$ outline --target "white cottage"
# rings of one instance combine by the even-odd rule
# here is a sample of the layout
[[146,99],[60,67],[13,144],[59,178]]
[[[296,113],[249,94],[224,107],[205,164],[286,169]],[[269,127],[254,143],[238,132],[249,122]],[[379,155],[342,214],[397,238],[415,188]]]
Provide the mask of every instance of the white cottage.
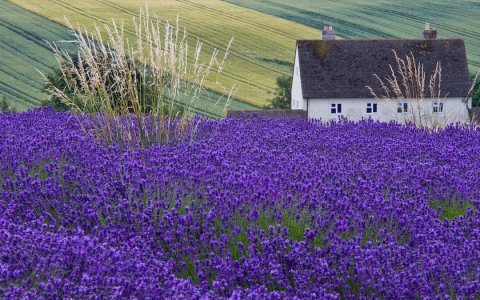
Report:
[[[310,119],[332,120],[342,116],[352,120],[359,120],[367,118],[383,121],[395,120],[400,121],[407,120],[413,109],[418,109],[425,117],[435,119],[445,123],[469,121],[469,109],[471,109],[471,98],[465,98],[471,85],[464,42],[460,39],[436,39],[436,32],[427,25],[423,34],[423,39],[403,40],[335,40],[335,31],[330,26],[324,27],[323,40],[301,40],[297,41],[292,88],[291,106],[293,110],[306,110]],[[393,49],[401,59],[407,55],[413,55],[417,61],[422,64],[427,77],[434,72],[438,61],[441,66],[441,96],[433,98],[427,95],[421,102],[411,99],[396,99],[392,100],[376,99],[366,86],[370,86],[377,95],[385,94],[374,74],[383,79],[392,74],[389,65],[397,66]]]

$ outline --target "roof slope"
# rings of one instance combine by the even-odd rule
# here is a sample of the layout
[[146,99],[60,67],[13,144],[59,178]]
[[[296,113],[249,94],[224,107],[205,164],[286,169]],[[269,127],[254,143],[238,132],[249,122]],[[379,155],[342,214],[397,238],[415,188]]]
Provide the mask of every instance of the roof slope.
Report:
[[427,78],[434,72],[437,61],[441,63],[442,70],[441,97],[464,97],[470,86],[468,67],[464,41],[460,39],[440,39],[436,40],[302,40],[297,42],[301,73],[302,88],[304,98],[373,98],[366,86],[371,86],[378,95],[382,95],[378,81],[373,74],[377,74],[382,79],[390,74],[389,64],[396,68],[395,56],[392,50],[395,50],[401,59],[412,53],[416,60],[424,66]]

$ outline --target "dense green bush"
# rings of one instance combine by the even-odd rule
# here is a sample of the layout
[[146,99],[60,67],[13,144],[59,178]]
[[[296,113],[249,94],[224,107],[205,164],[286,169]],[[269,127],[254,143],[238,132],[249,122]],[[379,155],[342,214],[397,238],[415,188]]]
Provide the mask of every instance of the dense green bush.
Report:
[[[58,111],[67,111],[71,110],[72,106],[78,107],[82,107],[82,101],[79,97],[79,91],[75,89],[75,84],[79,84],[77,79],[73,73],[65,74],[62,72],[67,72],[68,70],[63,71],[58,68],[54,68],[50,73],[46,75],[46,82],[42,91],[48,93],[52,90],[57,89],[63,92],[69,99],[71,103],[63,99],[56,94],[50,94],[49,98],[42,102],[42,106],[49,106]],[[114,100],[116,99],[121,99],[122,96],[119,91],[114,89],[114,79],[112,73],[104,73],[108,70],[102,69],[100,70],[105,72],[101,75],[108,83],[106,87],[113,100],[111,103],[112,109],[119,108],[121,104]],[[137,81],[136,88],[138,94],[147,95],[144,100],[148,102],[144,107],[144,113],[151,113],[153,109],[152,97],[148,95],[152,95],[155,89],[151,86],[146,86]],[[175,103],[173,104],[173,115],[183,115],[185,108]],[[79,61],[77,56],[73,56],[72,59],[75,66],[79,69]],[[171,113],[169,110],[169,105],[165,105],[163,109],[163,114]],[[136,68],[135,76],[138,78],[143,75],[139,69],[140,68]],[[87,78],[89,82],[93,79]],[[84,107],[88,110],[90,108]]]
[[[125,33],[123,23],[117,24],[113,19],[111,27],[105,26],[106,38],[97,25],[93,31],[73,27],[67,20],[67,25],[73,35],[79,50],[77,55],[72,55],[55,44],[50,44],[60,68],[52,74],[43,76],[46,82],[45,91],[51,96],[49,101],[56,109],[69,109],[78,115],[92,114],[100,117],[96,122],[92,131],[99,140],[108,143],[119,143],[123,145],[140,144],[144,147],[169,141],[182,135],[190,125],[190,116],[196,112],[195,106],[205,90],[205,82],[217,77],[222,72],[232,41],[228,44],[223,56],[219,58],[219,50],[213,49],[211,56],[203,56],[202,51],[202,44],[199,40],[194,47],[189,46],[186,30],[181,31],[177,17],[177,24],[163,23],[154,15],[150,16],[148,8],[140,11],[138,22],[134,22],[133,30],[136,34],[136,41],[130,44]],[[231,103],[234,90],[232,86],[226,100],[226,107]],[[173,127],[178,128],[178,132],[172,132]],[[155,129],[149,133],[149,128]]]
[[0,112],[14,112],[17,110],[13,107],[12,107],[6,99],[5,96],[1,95],[0,96]]
[[270,109],[291,109],[291,96],[292,76],[284,76],[277,77],[276,83],[277,87],[274,92],[274,97],[267,100],[268,104],[265,108]]
[[472,97],[472,106],[475,107],[480,107],[480,81],[477,81],[474,86]]

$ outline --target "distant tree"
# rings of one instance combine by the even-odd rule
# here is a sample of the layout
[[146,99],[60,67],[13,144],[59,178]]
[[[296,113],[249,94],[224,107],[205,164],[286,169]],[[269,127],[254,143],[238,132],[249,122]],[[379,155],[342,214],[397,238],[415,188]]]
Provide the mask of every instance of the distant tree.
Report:
[[14,112],[17,110],[11,106],[10,105],[3,95],[0,95],[0,112],[4,112],[8,113],[10,112]]
[[[79,81],[78,76],[72,70],[68,69],[61,70],[55,67],[51,72],[46,75],[46,82],[42,90],[44,92],[50,95],[49,99],[42,102],[42,106],[50,106],[59,111],[67,111],[71,110],[71,107],[55,93],[50,92],[55,88],[63,92],[69,99],[69,104],[73,104],[78,107],[82,107],[82,95],[87,93],[77,88],[82,84]],[[109,94],[112,98],[112,104],[114,107],[118,103],[116,99],[120,99],[122,96],[120,91],[116,90],[114,76],[111,74],[102,74],[102,76],[107,82],[106,86]],[[175,105],[173,109],[166,106],[162,109],[164,114],[172,113],[177,114],[183,114],[185,110],[185,106]],[[138,94],[152,95],[156,92],[154,89],[142,85],[138,79],[137,82]],[[75,68],[79,69],[79,61],[77,56],[73,56],[72,58]],[[141,78],[142,74],[140,70],[136,68],[135,78]],[[150,112],[152,105],[145,102],[146,112]],[[87,76],[87,82],[93,80]],[[134,79],[132,76],[132,81],[136,81]],[[165,95],[166,101],[169,101]],[[109,71],[101,69],[105,72]],[[147,99],[153,98],[149,96]]]
[[277,87],[274,92],[274,97],[267,100],[268,104],[265,108],[270,109],[291,109],[291,96],[292,76],[284,76],[277,77],[276,81]]
[[50,98],[42,102],[42,106],[49,106],[53,107],[56,111],[65,111],[70,110],[70,107],[62,101],[59,97],[54,94],[50,93],[51,87],[55,87],[62,91],[72,99],[76,98],[75,97],[75,93],[72,87],[74,85],[68,85],[67,82],[68,80],[65,79],[61,70],[56,68],[46,75],[47,80],[42,90],[44,93],[50,94]]

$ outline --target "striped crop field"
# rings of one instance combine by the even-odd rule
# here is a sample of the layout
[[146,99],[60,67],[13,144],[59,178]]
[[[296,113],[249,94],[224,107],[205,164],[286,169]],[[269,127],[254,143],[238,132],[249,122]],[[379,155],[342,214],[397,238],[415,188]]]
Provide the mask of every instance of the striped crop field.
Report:
[[378,0],[278,0],[227,0],[227,2],[304,24],[315,28],[319,28],[326,23],[333,25],[341,36],[349,39],[380,38],[416,38],[420,36],[425,22],[430,22],[438,31],[439,37],[452,38],[465,38],[471,73],[476,72],[480,67],[480,2],[476,0],[444,0],[440,1],[432,0],[408,0],[400,1]]
[[[0,49],[0,101],[4,96],[10,104],[20,111],[37,106],[48,97],[42,90],[44,82],[38,71],[49,73],[57,64],[51,51],[46,41],[69,41],[72,37],[66,27],[58,23],[8,1],[0,1],[0,34],[1,38]],[[213,91],[207,91],[197,103],[194,111],[212,117],[224,115],[223,104],[217,104],[220,95]],[[250,109],[254,107],[244,102],[233,101],[231,105],[232,109]],[[75,50],[74,45],[67,43],[59,43],[60,47],[65,48],[71,51]]]
[[[278,76],[290,74],[294,55],[295,39],[318,38],[320,34],[318,29],[311,28],[307,26],[217,0],[164,0],[149,2],[150,12],[158,15],[161,20],[174,23],[178,15],[181,27],[185,26],[188,32],[192,47],[198,39],[203,42],[205,58],[209,55],[214,48],[224,49],[232,36],[235,38],[224,73],[218,79],[225,88],[229,89],[233,84],[237,84],[237,91],[235,97],[239,102],[232,108],[250,108],[263,106],[269,97],[269,93],[275,88],[275,81]],[[65,16],[73,23],[92,29],[94,21],[97,25],[110,24],[112,19],[124,21],[127,34],[133,37],[132,16],[138,16],[138,11],[144,3],[134,0],[87,0],[79,1],[57,0],[14,0],[10,2],[63,25]],[[225,92],[217,85],[212,80],[207,86],[218,92]]]
[[22,110],[39,105],[47,96],[41,92],[43,84],[43,80],[37,70],[47,73],[56,62],[53,56],[44,40],[63,40],[68,37],[68,33],[65,27],[29,11],[15,5],[7,1],[1,0],[0,5],[0,95],[4,97],[15,107]]

